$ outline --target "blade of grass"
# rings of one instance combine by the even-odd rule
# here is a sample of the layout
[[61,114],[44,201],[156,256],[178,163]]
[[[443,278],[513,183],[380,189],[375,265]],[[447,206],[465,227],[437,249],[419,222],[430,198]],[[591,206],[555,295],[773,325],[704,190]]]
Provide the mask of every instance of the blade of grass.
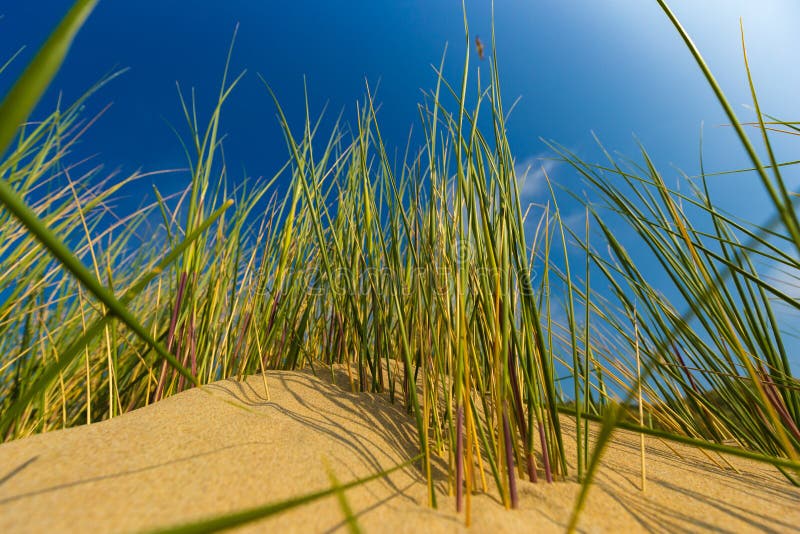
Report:
[[152,530],[150,534],[196,534],[216,532],[236,527],[286,511],[344,491],[384,477],[394,472],[413,464],[421,459],[423,455],[419,455],[411,459],[386,470],[340,485],[334,483],[333,487],[292,498],[209,519],[172,527]]

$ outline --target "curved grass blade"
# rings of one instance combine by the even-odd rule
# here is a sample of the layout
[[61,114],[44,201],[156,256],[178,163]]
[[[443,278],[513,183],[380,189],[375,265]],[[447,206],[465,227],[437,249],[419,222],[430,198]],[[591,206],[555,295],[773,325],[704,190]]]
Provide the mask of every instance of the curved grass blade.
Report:
[[[64,350],[57,361],[51,363],[33,385],[24,392],[5,412],[0,420],[0,436],[4,436],[16,416],[23,411],[30,401],[43,391],[53,381],[57,375],[70,365],[75,358],[94,337],[101,333],[113,316],[108,312],[88,327],[83,335]],[[146,275],[133,286],[126,290],[120,300],[121,305],[125,305],[138,295],[146,286],[168,266],[182,255],[185,250],[205,232],[212,223],[216,220],[232,205],[232,201],[228,201],[214,212],[165,257]]]
[[152,336],[108,288],[103,285],[86,267],[81,261],[55,234],[17,194],[5,180],[0,180],[0,200],[5,206],[51,254],[109,309],[110,313],[116,316],[163,358],[169,362],[177,371],[194,384],[198,385],[197,379],[173,356],[159,343]]
[[[742,144],[758,173],[783,222],[793,239],[795,245],[800,252],[800,224],[782,182],[778,176],[777,186],[780,191],[776,191],[775,185],[767,175],[766,170],[733,110],[722,90],[702,56],[698,48],[664,0],[657,0],[659,5],[667,16],[681,37],[694,58],[728,117]],[[748,79],[753,97],[755,97],[755,92],[753,88],[748,66]],[[778,170],[773,158],[773,169]],[[763,120],[759,110],[759,121]]]
[[[720,87],[693,41],[669,8],[664,0],[656,0],[678,32],[700,68],[732,124],[744,148],[754,165],[775,206],[781,220],[791,236],[795,246],[800,250],[800,227],[790,199],[787,203],[786,194],[779,196],[772,181],[768,177],[765,169]],[[618,405],[609,409],[605,416],[580,492],[577,498],[567,531],[573,532],[577,526],[577,521],[584,506],[601,458],[609,442],[615,428],[620,422],[623,412],[622,407]],[[648,365],[640,380],[647,379],[653,370],[652,365]],[[672,338],[673,333],[667,337]]]
[[18,128],[27,118],[40,99],[63,62],[75,36],[96,5],[99,0],[78,0],[59,24],[7,95],[0,106],[0,156],[4,153],[12,141]]

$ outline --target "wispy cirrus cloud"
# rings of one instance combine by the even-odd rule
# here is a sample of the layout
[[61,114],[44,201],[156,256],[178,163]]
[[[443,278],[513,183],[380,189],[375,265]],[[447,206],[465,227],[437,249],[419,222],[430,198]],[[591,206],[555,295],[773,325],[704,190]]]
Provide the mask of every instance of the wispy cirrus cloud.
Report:
[[519,185],[520,197],[523,202],[529,202],[548,195],[546,180],[546,175],[552,179],[552,174],[554,170],[561,162],[555,160],[551,154],[541,153],[541,154],[530,156],[515,164],[514,170]]

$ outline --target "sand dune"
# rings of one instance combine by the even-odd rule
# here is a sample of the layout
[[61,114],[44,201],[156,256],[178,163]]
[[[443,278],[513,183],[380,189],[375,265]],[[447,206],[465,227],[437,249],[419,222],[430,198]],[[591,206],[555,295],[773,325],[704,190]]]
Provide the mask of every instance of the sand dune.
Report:
[[[240,381],[226,380],[180,394],[106,422],[36,436],[0,445],[0,532],[134,532],[181,523],[262,504],[329,487],[326,463],[342,483],[392,466],[418,453],[413,420],[381,395],[352,394],[333,383],[327,370],[318,377],[306,372],[271,372],[268,376],[270,398],[267,402],[261,376]],[[639,489],[639,437],[620,431],[608,453],[580,524],[586,532],[789,531],[800,525],[800,490],[791,487],[777,471],[749,461],[729,459],[739,471],[720,468],[696,450],[674,445],[680,457],[658,440],[648,440],[648,488],[644,495]],[[440,509],[425,507],[425,483],[418,469],[410,467],[345,493],[364,532],[457,532],[465,530],[463,516],[455,515],[453,498],[447,496],[444,459],[435,461]],[[520,510],[506,511],[494,495],[473,496],[473,532],[563,532],[579,485],[575,481],[551,484],[520,482]],[[254,532],[331,532],[346,528],[337,499],[330,497],[239,529]]]

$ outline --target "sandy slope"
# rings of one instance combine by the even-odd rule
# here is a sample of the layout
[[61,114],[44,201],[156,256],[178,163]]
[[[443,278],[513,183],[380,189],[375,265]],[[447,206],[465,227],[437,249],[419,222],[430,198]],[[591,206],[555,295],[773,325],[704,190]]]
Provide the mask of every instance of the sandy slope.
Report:
[[[329,373],[316,378],[308,372],[275,372],[268,375],[271,400],[266,402],[262,377],[252,377],[241,383],[225,381],[186,392],[107,422],[41,435],[0,445],[0,532],[127,532],[169,525],[270,502],[330,486],[323,463],[327,461],[341,482],[364,476],[396,464],[417,453],[413,420],[380,396],[350,393],[331,383]],[[648,491],[643,495],[639,490],[638,436],[620,432],[611,448],[580,524],[586,532],[679,532],[715,529],[726,531],[788,531],[800,525],[800,490],[791,487],[777,472],[754,463],[730,459],[740,472],[720,469],[696,450],[675,446],[682,459],[658,440],[648,440]],[[446,496],[442,461],[438,465],[439,511],[425,507],[425,483],[417,470],[410,468],[346,493],[348,500],[365,532],[454,532],[464,530],[462,517],[453,514],[454,500]],[[563,532],[578,486],[575,482],[536,485],[521,481],[521,510],[505,511],[494,496],[473,496],[473,530],[477,532]],[[325,532],[343,529],[341,510],[333,497],[242,528],[254,532]]]

